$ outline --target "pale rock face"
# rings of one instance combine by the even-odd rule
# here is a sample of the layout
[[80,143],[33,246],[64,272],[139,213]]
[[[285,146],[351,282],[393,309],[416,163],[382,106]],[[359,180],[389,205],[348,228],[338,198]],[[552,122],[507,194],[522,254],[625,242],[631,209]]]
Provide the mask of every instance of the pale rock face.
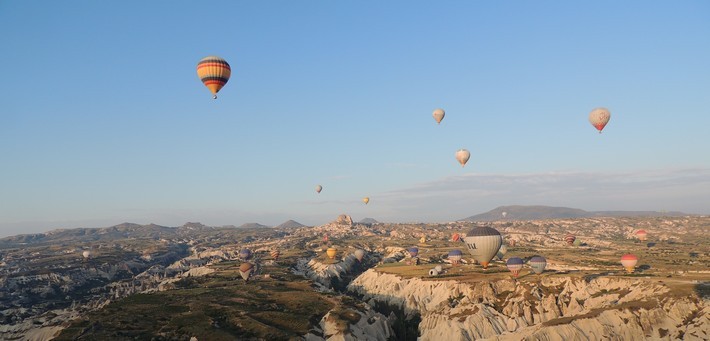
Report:
[[296,268],[294,271],[295,274],[302,275],[324,286],[328,289],[332,289],[331,285],[334,279],[340,280],[345,276],[354,272],[355,268],[359,263],[353,254],[349,254],[339,262],[334,264],[325,264],[320,262],[315,259],[302,259],[297,262]]
[[319,324],[321,336],[310,333],[305,336],[305,339],[309,341],[323,340],[334,341],[377,340],[387,341],[394,335],[388,319],[388,318],[381,314],[376,312],[369,307],[365,307],[364,311],[357,310],[353,308],[338,308],[330,311],[322,318]]
[[566,277],[544,277],[537,283],[506,280],[459,283],[455,281],[428,281],[417,278],[403,279],[395,275],[369,270],[351,282],[347,289],[372,305],[383,303],[400,307],[408,317],[420,315],[421,321],[419,328],[422,340],[461,340],[484,339],[511,340],[595,340],[599,339],[628,340],[648,338],[655,339],[706,339],[710,324],[708,314],[710,301],[690,298],[661,298],[671,290],[664,285],[631,279],[601,277],[589,279]]
[[350,216],[345,214],[341,214],[336,220],[335,222],[337,225],[341,225],[352,226],[353,224],[353,222]]

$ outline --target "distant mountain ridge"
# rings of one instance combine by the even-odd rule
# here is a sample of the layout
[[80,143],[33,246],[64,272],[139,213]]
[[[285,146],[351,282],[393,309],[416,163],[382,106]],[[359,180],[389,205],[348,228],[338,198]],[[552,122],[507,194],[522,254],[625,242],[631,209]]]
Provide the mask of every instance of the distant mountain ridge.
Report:
[[512,205],[508,206],[501,206],[487,212],[467,217],[460,221],[485,221],[508,220],[527,220],[550,219],[573,218],[604,217],[643,217],[666,216],[684,216],[689,214],[675,211],[668,212],[646,211],[587,211],[580,209],[565,207],[558,207],[538,205],[533,205],[529,206],[523,205]]
[[289,220],[279,225],[274,227],[274,228],[278,229],[279,228],[296,228],[306,226],[302,224],[293,220]]
[[239,228],[269,228],[269,226],[258,223],[246,223],[236,227]]

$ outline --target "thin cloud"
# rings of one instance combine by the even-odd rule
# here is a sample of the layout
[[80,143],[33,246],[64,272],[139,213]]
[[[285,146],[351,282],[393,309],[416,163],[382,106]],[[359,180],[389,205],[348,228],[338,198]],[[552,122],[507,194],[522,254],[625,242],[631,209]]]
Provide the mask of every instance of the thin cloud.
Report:
[[573,207],[588,210],[676,210],[691,213],[708,213],[706,202],[710,202],[710,169],[678,169],[625,172],[559,172],[516,174],[469,174],[445,178],[411,187],[378,194],[378,199],[393,209],[392,215],[416,218],[423,221],[437,221],[458,219],[503,205],[520,204],[535,204]]

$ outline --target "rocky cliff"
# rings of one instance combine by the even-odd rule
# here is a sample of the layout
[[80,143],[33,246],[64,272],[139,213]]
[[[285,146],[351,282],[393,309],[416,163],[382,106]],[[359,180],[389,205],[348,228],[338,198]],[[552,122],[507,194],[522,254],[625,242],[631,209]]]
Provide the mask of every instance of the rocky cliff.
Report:
[[373,269],[367,271],[350,283],[348,291],[361,297],[372,306],[383,305],[398,307],[410,318],[420,317],[419,332],[423,340],[471,340],[475,339],[526,340],[591,340],[602,339],[625,340],[639,339],[641,335],[654,339],[707,340],[710,328],[710,303],[693,295],[671,296],[669,287],[660,283],[626,278],[596,277],[584,278],[548,276],[536,281],[504,280],[493,281],[459,282],[452,280],[425,280],[418,278],[404,279],[395,275],[382,273]]

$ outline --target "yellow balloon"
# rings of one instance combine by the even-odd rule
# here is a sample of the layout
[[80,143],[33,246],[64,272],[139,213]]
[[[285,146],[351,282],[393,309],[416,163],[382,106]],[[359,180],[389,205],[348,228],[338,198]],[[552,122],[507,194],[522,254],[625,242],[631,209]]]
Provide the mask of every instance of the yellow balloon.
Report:
[[203,83],[213,94],[215,99],[217,98],[217,94],[228,81],[231,75],[231,66],[223,59],[216,56],[209,56],[201,59],[197,66],[197,73]]

